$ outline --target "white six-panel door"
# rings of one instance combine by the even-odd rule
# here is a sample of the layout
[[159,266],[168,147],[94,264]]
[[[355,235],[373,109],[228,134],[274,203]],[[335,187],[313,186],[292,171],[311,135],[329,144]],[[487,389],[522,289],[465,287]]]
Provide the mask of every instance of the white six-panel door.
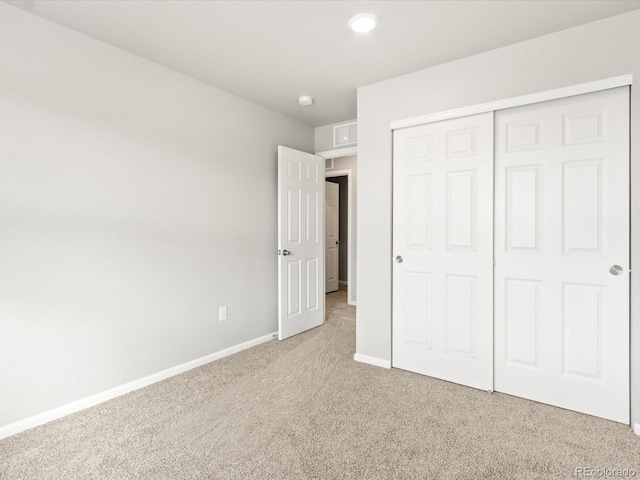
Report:
[[320,325],[324,323],[324,161],[321,157],[280,146],[278,150],[278,239],[279,339],[283,339]]
[[495,380],[495,390],[629,424],[629,107],[628,86],[614,89],[496,112]]
[[483,389],[495,390],[629,424],[629,88],[623,87],[495,112],[495,124],[492,113],[428,124],[394,131],[393,236],[393,366]]
[[339,287],[339,184],[325,181],[325,261],[326,293],[337,291]]
[[393,279],[393,366],[474,387],[489,390],[493,388],[492,368],[493,356],[493,285],[493,113],[478,115],[394,131]]

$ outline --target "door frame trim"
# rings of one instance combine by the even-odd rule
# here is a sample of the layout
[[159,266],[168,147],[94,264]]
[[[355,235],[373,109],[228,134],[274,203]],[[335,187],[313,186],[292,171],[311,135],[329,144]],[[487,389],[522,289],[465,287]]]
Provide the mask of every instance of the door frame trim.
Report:
[[480,104],[404,119],[391,122],[391,130],[431,123],[455,118],[511,108],[589,93],[619,87],[633,85],[633,74],[628,74],[620,76],[541,92]]
[[350,147],[340,148],[321,152],[317,152],[314,154],[320,156],[326,159],[332,159],[347,156],[357,155],[357,146],[352,146]]
[[352,255],[349,255],[349,251],[352,247],[352,236],[354,212],[353,211],[353,190],[352,185],[353,173],[352,169],[343,169],[339,170],[333,170],[325,171],[325,180],[332,177],[347,176],[347,185],[348,190],[347,195],[347,208],[348,212],[347,241],[348,245],[347,256],[347,303],[352,306],[356,306],[356,301],[353,297],[355,293],[352,288],[353,282],[353,263]]

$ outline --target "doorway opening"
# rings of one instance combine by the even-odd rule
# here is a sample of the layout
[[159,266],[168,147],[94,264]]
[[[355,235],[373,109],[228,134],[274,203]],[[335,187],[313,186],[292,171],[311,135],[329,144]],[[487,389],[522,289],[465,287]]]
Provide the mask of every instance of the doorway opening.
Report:
[[326,281],[325,293],[341,298],[341,303],[355,306],[355,193],[355,172],[356,156],[351,156],[337,159],[332,162],[333,168],[325,170],[325,277]]
[[325,257],[326,266],[325,271],[326,286],[325,290],[326,294],[337,292],[344,294],[344,304],[347,300],[346,296],[348,284],[348,250],[349,246],[348,235],[348,219],[349,215],[348,208],[348,176],[342,175],[326,178],[325,191],[325,246],[326,250]]

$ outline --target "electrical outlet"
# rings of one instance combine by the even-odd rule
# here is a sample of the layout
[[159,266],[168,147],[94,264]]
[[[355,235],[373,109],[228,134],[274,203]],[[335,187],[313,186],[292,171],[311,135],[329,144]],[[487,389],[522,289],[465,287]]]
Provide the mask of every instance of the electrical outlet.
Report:
[[223,306],[219,308],[219,321],[222,321],[227,319],[227,307],[225,306]]

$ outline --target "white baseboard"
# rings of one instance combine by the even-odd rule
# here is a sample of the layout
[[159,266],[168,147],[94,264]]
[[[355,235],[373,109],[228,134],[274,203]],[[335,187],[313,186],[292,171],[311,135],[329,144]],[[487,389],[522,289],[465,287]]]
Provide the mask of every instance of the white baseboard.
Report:
[[36,427],[96,405],[155,383],[241,351],[266,342],[275,338],[278,334],[274,332],[199,358],[167,369],[90,396],[16,422],[0,427],[0,439],[6,438],[28,429]]
[[342,285],[348,285],[348,282],[347,281],[339,280],[338,283]]
[[347,304],[352,306],[356,306],[356,301],[353,301],[349,300],[348,299]]
[[633,424],[633,430],[635,434],[640,436],[640,423],[637,423]]
[[356,353],[354,356],[354,360],[359,362],[368,364],[384,368],[391,369],[391,361]]

